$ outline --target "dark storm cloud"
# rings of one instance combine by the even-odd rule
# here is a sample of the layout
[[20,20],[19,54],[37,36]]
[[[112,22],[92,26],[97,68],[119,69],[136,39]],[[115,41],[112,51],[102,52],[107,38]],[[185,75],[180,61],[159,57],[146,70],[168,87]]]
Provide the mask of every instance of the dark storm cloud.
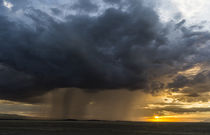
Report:
[[120,3],[122,1],[120,0],[104,0],[104,2],[113,3]]
[[173,92],[177,92],[182,94],[181,95],[173,96],[173,99],[177,101],[186,102],[208,102],[209,100],[209,94],[206,92],[209,92],[210,88],[209,82],[210,80],[210,72],[206,70],[204,70],[196,75],[189,77],[188,78],[184,76],[180,75],[175,78],[172,82],[168,84],[168,88]]
[[56,15],[60,15],[62,13],[61,10],[60,10],[56,8],[51,8],[51,12]]
[[[127,10],[119,8],[108,8],[102,14],[92,17],[88,15],[77,14],[67,16],[64,21],[58,22],[46,12],[31,7],[24,15],[31,19],[33,25],[24,24],[17,21],[12,21],[7,17],[3,15],[0,16],[0,63],[5,70],[1,70],[0,82],[0,97],[4,99],[19,100],[42,94],[52,89],[70,87],[82,88],[90,92],[108,89],[131,89],[129,90],[141,89],[149,92],[159,90],[164,87],[162,83],[154,81],[155,77],[164,75],[177,71],[186,67],[186,63],[190,65],[203,60],[200,51],[205,51],[197,49],[199,45],[205,43],[209,38],[209,33],[205,32],[195,32],[180,25],[171,23],[166,26],[160,23],[157,13],[152,9],[148,7],[144,7],[140,1],[133,0],[128,2],[112,1],[116,4],[120,4],[119,7],[126,3]],[[76,7],[88,12],[92,12],[92,9],[96,10],[95,5],[89,1],[79,1]],[[54,9],[50,8],[53,13],[63,9]],[[84,6],[86,2],[88,2],[88,6]]]
[[177,24],[176,23],[176,28],[181,28],[179,27],[183,26],[186,21],[187,20],[182,20],[182,21]]
[[158,108],[159,107],[152,109],[150,109],[157,112],[162,111],[166,111],[170,112],[184,114],[182,113],[187,113],[202,112],[210,112],[210,108],[197,108],[195,107],[191,108],[187,108],[172,106],[166,106],[168,107]]
[[[169,88],[173,90],[179,91],[183,93],[189,93],[189,95],[193,95],[195,96],[200,94],[198,93],[201,93],[208,92],[210,87],[209,83],[210,79],[210,72],[205,70],[190,78],[188,78],[184,76],[180,75],[176,77],[173,81],[173,82],[168,84],[168,88]],[[179,90],[182,89],[181,91]]]
[[168,86],[170,88],[175,89],[184,88],[182,87],[187,86],[190,80],[186,77],[181,75],[177,76],[173,81],[173,83],[169,83]]
[[186,96],[191,97],[197,98],[195,97],[200,97],[200,95],[196,93],[192,93]]
[[95,11],[96,12],[98,8],[98,6],[94,4],[93,3],[91,0],[78,0],[78,2],[73,5],[72,8],[75,9],[82,11],[88,12],[92,12]]

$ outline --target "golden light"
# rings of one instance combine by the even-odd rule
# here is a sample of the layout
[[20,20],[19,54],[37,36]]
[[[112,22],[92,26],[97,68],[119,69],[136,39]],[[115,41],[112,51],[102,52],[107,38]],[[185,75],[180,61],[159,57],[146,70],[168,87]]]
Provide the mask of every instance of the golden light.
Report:
[[154,117],[150,120],[153,122],[160,122],[164,121],[163,117],[162,116],[158,116],[157,115],[153,116]]
[[155,119],[159,119],[161,117],[157,116],[154,116]]
[[147,118],[146,121],[151,122],[177,122],[181,120],[179,119],[174,116],[160,116],[156,115],[151,118]]

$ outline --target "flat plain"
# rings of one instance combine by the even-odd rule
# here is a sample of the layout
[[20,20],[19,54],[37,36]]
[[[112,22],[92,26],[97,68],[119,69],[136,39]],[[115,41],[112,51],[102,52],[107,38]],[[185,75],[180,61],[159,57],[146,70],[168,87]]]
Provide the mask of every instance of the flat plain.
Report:
[[125,122],[93,121],[58,121],[24,120],[0,120],[0,135],[210,135],[210,123],[157,123],[137,122]]

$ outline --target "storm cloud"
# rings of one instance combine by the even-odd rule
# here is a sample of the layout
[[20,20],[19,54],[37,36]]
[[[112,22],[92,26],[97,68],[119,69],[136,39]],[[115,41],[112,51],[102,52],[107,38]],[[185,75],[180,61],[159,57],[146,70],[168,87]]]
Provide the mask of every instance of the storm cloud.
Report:
[[[65,16],[62,5],[49,7],[50,11],[47,9],[42,10],[38,8],[41,1],[35,6],[31,1],[24,2],[21,0],[20,3],[14,2],[14,10],[10,10],[2,5],[0,11],[5,11],[0,14],[0,93],[0,98],[20,101],[30,97],[38,96],[57,88],[78,88],[83,89],[88,92],[93,92],[101,90],[118,89],[141,90],[148,92],[160,90],[164,88],[164,84],[157,80],[158,77],[174,73],[192,66],[197,63],[208,60],[209,56],[208,42],[210,35],[208,32],[198,32],[184,26],[185,20],[178,22],[171,22],[164,24],[160,21],[159,17],[155,10],[151,7],[144,6],[141,1],[133,0],[129,1],[117,0],[107,0],[101,1],[102,4],[95,4],[90,0],[85,2],[80,0],[68,6]],[[174,84],[170,84],[170,87],[180,87],[184,85],[178,82]],[[101,10],[99,5],[104,5],[105,9]],[[93,15],[92,12],[99,12]],[[48,1],[43,1],[43,4]]]
[[210,108],[195,108],[197,107],[191,108],[186,108],[178,107],[170,106],[166,106],[168,107],[160,108],[155,108],[151,110],[158,112],[159,111],[166,111],[180,114],[187,113],[192,113],[195,112],[193,113],[198,112],[210,112]]

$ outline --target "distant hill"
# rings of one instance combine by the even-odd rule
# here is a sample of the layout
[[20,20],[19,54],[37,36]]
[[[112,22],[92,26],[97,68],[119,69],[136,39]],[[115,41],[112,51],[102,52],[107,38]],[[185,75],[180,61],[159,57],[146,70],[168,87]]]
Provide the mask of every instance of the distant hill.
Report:
[[26,119],[30,119],[32,118],[24,116],[13,114],[0,114],[0,120],[21,120]]

